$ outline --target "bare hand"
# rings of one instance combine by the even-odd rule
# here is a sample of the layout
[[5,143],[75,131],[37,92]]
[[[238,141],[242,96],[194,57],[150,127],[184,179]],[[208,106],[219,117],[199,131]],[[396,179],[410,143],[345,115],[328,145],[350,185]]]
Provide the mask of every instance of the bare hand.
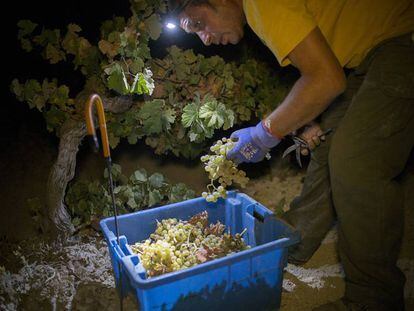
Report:
[[318,146],[326,139],[321,128],[319,124],[315,122],[312,122],[302,128],[302,130],[299,135],[299,137],[306,141],[309,147],[309,149],[305,147],[301,147],[301,154],[304,155],[308,155],[310,150],[311,151],[312,151]]

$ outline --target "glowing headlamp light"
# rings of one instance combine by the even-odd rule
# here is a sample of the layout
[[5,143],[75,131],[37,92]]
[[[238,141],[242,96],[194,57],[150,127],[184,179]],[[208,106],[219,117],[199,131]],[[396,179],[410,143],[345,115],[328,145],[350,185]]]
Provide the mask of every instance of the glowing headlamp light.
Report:
[[171,30],[175,29],[177,27],[175,23],[170,22],[166,22],[165,25],[165,27]]
[[192,0],[168,0],[168,9],[169,13],[168,14],[164,20],[164,25],[167,29],[172,30],[176,29],[179,25],[180,21],[179,22],[178,16],[188,5]]

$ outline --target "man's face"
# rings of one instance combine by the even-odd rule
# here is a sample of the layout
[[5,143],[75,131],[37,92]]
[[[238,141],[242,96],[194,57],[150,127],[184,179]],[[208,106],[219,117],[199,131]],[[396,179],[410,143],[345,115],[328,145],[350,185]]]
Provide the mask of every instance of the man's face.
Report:
[[221,44],[225,45],[229,43],[236,44],[240,41],[243,36],[243,28],[245,21],[245,19],[241,2],[237,0],[211,0],[210,4],[196,5],[188,5],[184,11],[179,15],[180,23],[180,27],[189,33],[196,33],[205,45],[216,44]]

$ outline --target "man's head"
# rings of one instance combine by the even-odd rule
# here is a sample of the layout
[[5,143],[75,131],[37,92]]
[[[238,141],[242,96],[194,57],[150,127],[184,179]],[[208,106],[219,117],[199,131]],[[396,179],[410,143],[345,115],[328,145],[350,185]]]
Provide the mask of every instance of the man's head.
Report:
[[[230,43],[234,44],[238,43],[243,36],[243,28],[245,23],[245,19],[243,9],[242,0],[191,0],[178,15],[180,23],[180,27],[189,33],[196,33],[205,45],[216,44],[226,44]],[[185,3],[185,0],[175,0],[176,4]]]

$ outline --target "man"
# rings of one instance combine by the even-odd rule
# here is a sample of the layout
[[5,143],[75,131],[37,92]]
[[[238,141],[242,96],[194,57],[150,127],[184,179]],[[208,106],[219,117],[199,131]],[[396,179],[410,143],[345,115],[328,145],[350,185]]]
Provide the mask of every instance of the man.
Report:
[[[412,34],[414,27],[414,4],[412,0],[232,0],[195,0],[187,3],[179,15],[181,27],[188,32],[196,33],[205,44],[236,44],[243,37],[243,27],[246,22],[272,51],[282,66],[293,64],[302,74],[278,108],[256,126],[235,131],[231,136],[239,141],[228,156],[238,162],[258,162],[289,133],[299,129],[320,116],[320,125],[313,125],[306,135],[312,137],[322,129],[333,128],[333,134],[328,136],[326,142],[313,151],[302,193],[291,205],[291,210],[284,218],[302,232],[302,244],[290,254],[292,259],[303,262],[310,258],[336,217],[338,221],[339,238],[338,248],[346,276],[346,291],[343,299],[320,307],[317,310],[404,310],[403,288],[405,280],[396,263],[402,237],[403,217],[403,205],[401,187],[395,178],[403,171],[414,143],[414,46]],[[344,68],[353,69],[346,78]]]

